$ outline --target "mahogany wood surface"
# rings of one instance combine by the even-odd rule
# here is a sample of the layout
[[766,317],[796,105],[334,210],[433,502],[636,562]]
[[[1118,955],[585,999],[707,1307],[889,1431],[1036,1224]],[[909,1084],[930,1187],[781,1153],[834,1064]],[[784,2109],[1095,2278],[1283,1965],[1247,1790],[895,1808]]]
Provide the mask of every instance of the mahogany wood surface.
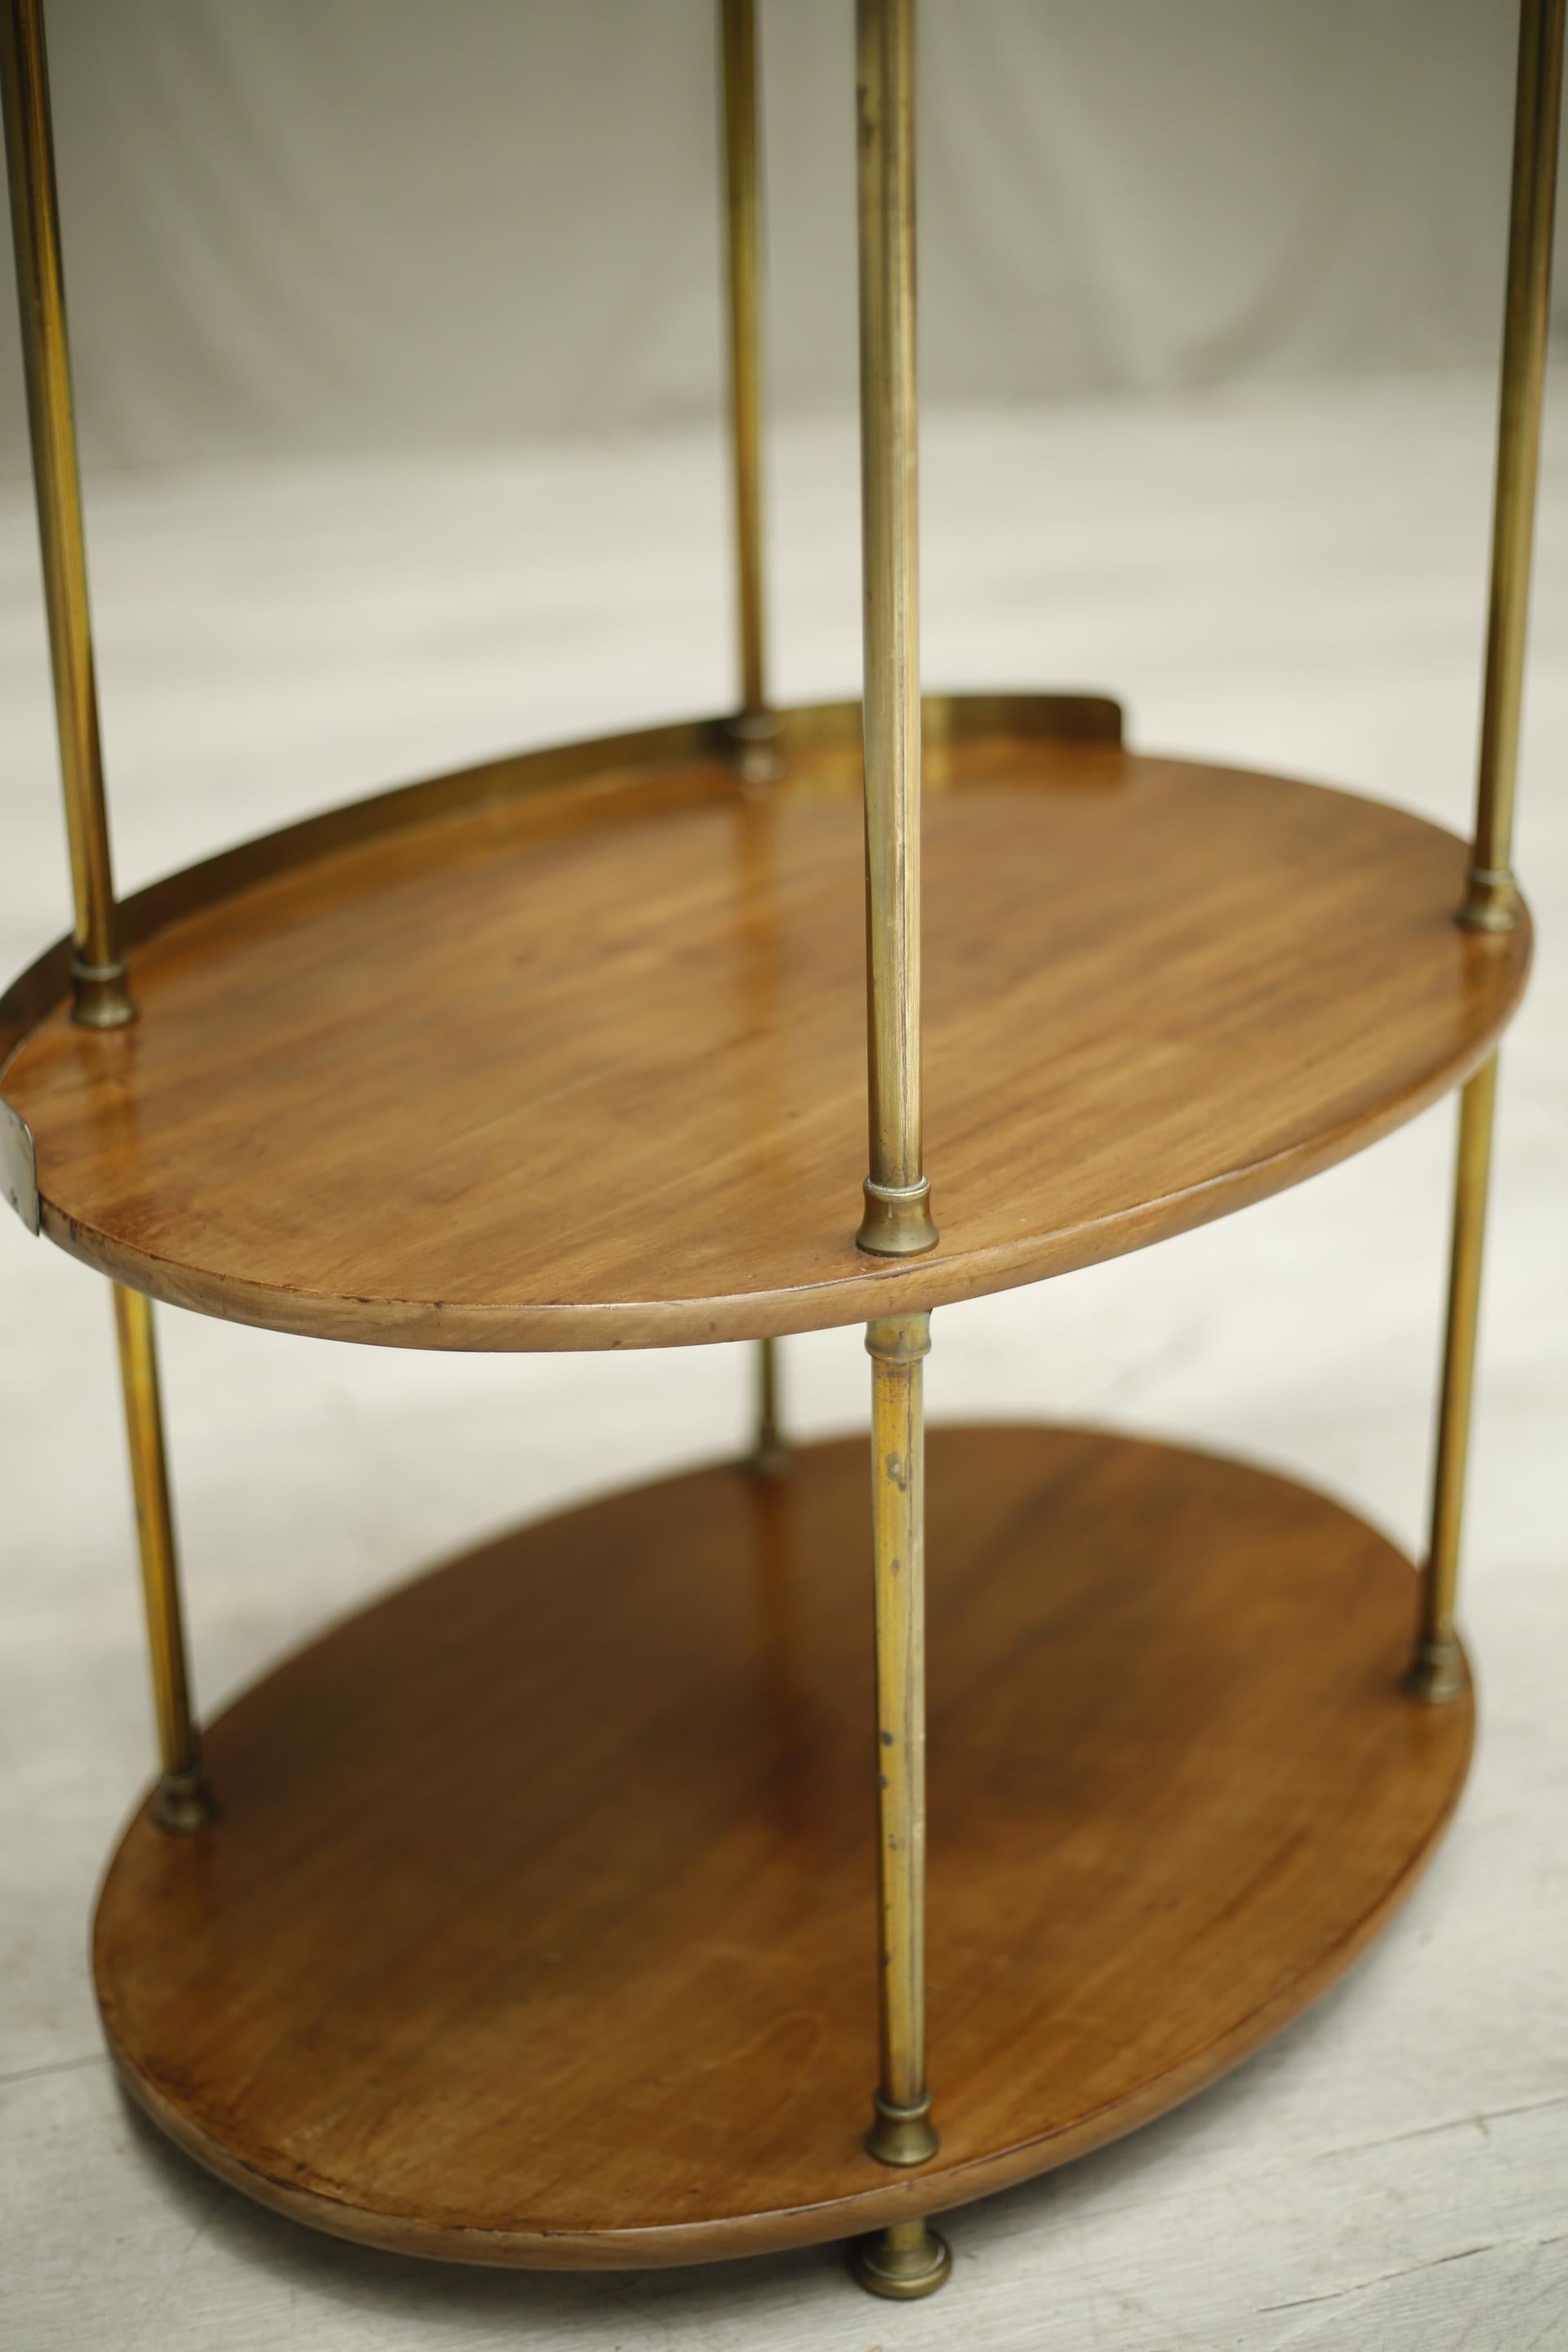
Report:
[[1162,1238],[1294,1182],[1375,1139],[1466,1076],[1495,1040],[1522,990],[1529,933],[1474,934],[1455,926],[1466,855],[1457,839],[1408,814],[1346,793],[1030,731],[1017,703],[973,705],[973,728],[931,747],[925,812],[926,1151],[942,1243],[929,1258],[878,1262],[854,1247],[867,1152],[862,822],[854,709],[796,715],[780,784],[751,798],[700,728],[671,732],[680,753],[577,751],[568,782],[356,840],[156,930],[130,958],[141,1021],[121,1032],[81,1031],[58,1006],[18,1046],[3,1084],[35,1133],[46,1233],[118,1280],[198,1310],[310,1334],[438,1349],[636,1347],[763,1336],[931,1307],[1067,1270]]
[[677,2263],[810,2242],[961,2202],[1055,2165],[1176,2104],[1305,2007],[1374,1934],[1424,1863],[1461,1788],[1472,1736],[1471,1697],[1433,1709],[1402,1692],[1415,1591],[1410,1566],[1380,1535],[1318,1495],[1248,1466],[1097,1433],[985,1426],[933,1433],[930,1458],[930,2048],[941,2154],[914,2173],[890,2173],[863,2151],[876,2058],[868,1519],[864,1443],[812,1447],[778,1486],[724,1466],[607,1499],[504,1538],[390,1596],[283,1665],[213,1724],[207,1748],[222,1817],[191,1839],[134,1818],[102,1890],[94,1939],[97,1990],[128,2086],[184,2146],[261,2200],[332,2232],[418,2253],[549,2268]]

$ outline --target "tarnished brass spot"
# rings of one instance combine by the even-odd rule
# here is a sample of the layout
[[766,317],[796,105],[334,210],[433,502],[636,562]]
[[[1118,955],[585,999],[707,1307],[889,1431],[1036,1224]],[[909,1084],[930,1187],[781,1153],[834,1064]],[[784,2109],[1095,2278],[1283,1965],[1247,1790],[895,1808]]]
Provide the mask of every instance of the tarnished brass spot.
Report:
[[915,1184],[897,1187],[880,1184],[867,1177],[863,1186],[867,1209],[856,1238],[856,1246],[864,1253],[898,1257],[922,1254],[935,1246],[940,1237],[930,1209],[930,1180],[923,1175]]
[[945,2241],[922,2219],[899,2223],[858,2242],[851,2252],[851,2270],[858,2284],[868,2291],[889,2299],[915,2300],[933,2293],[946,2282],[952,2268],[951,2250]]

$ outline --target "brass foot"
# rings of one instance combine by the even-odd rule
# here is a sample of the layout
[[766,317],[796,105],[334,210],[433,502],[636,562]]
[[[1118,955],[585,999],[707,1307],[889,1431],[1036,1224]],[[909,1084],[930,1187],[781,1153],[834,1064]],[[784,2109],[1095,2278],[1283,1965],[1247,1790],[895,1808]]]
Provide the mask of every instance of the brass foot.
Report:
[[931,2294],[946,2282],[952,2268],[952,2252],[944,2240],[922,2219],[899,2223],[857,2242],[851,2252],[851,2268],[858,2282],[868,2292],[889,2299],[911,2300]]
[[931,2095],[912,2105],[901,2106],[887,2100],[879,2092],[872,2095],[877,2116],[864,2142],[868,2153],[883,2164],[902,2167],[922,2164],[937,2153],[940,2143],[938,2134],[930,2120]]
[[199,1765],[183,1772],[165,1775],[160,1781],[153,1801],[153,1819],[165,1832],[176,1834],[191,1834],[212,1822],[216,1811],[204,1769]]
[[1413,1696],[1428,1704],[1447,1704],[1458,1697],[1464,1687],[1465,1679],[1458,1643],[1451,1640],[1419,1643],[1405,1686]]

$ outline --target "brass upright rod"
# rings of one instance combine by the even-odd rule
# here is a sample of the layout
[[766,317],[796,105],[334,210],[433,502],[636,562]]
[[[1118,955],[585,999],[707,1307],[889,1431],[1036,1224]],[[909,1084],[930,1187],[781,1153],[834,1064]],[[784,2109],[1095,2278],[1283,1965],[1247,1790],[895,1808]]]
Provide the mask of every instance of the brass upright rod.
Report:
[[913,36],[912,0],[858,0],[858,44],[860,390],[864,634],[864,719],[868,1010],[869,1171],[858,1245],[871,1253],[900,1256],[928,1250],[938,1241],[922,1161],[921,987],[921,711],[919,670]]
[[[1511,868],[1511,844],[1546,358],[1564,28],[1564,0],[1521,0],[1509,248],[1475,842],[1467,893],[1458,919],[1467,928],[1491,931],[1511,929],[1519,920],[1519,898]],[[1459,1551],[1472,1412],[1485,1225],[1489,1194],[1497,1080],[1495,1055],[1468,1080],[1461,1094],[1452,1244],[1428,1557],[1421,1578],[1417,1634],[1410,1682],[1417,1695],[1435,1703],[1455,1698],[1464,1685],[1456,1621]]]
[[[730,446],[732,478],[736,606],[741,708],[731,725],[742,782],[753,789],[772,782],[776,772],[776,720],[770,710],[766,678],[762,510],[761,183],[755,0],[720,0],[723,131]],[[779,1416],[779,1351],[776,1340],[765,1338],[757,1346],[757,1402],[752,1463],[761,1476],[779,1476],[789,1464]]]
[[[899,1256],[929,1249],[937,1240],[921,1160],[920,953],[921,743],[917,566],[913,0],[857,0],[865,776],[870,1161],[859,1247]],[[936,2153],[925,2054],[925,1708],[923,1360],[930,1349],[927,1314],[874,1318],[865,1333],[872,1365],[871,1454],[877,1763],[879,2074],[867,2149],[889,2166],[920,2166]],[[868,2290],[901,2299],[932,2292],[950,2270],[948,2248],[922,2219],[902,2220],[859,2244],[855,2271]]]
[[742,731],[768,719],[765,670],[763,570],[761,385],[761,217],[755,0],[720,0],[722,68],[729,384]]
[[1511,847],[1547,349],[1564,26],[1564,0],[1521,0],[1521,23],[1490,570],[1489,602],[1474,846],[1467,897],[1460,919],[1467,928],[1512,929],[1519,920],[1518,894],[1511,869]]
[[100,747],[62,273],[47,63],[40,0],[0,0],[0,70],[21,331],[73,894],[75,951],[72,972],[75,1019],[85,1025],[110,1029],[135,1018],[119,949]]
[[1457,1696],[1463,1685],[1456,1625],[1458,1573],[1473,1402],[1486,1213],[1493,1130],[1498,1061],[1493,1054],[1461,1091],[1455,1208],[1428,1557],[1421,1585],[1417,1643],[1411,1680],[1419,1696],[1436,1702]]
[[211,1816],[212,1809],[192,1706],[173,1518],[162,1431],[160,1391],[152,1306],[143,1295],[112,1284],[162,1771],[153,1810],[162,1827],[181,1832],[200,1828]]
[[758,1342],[755,1352],[756,1376],[756,1409],[752,1466],[757,1475],[767,1479],[784,1476],[791,1466],[791,1451],[783,1425],[779,1342],[770,1339]]
[[874,1612],[878,1755],[878,1883],[881,1966],[879,2085],[872,2151],[897,2164],[922,2161],[936,2149],[926,2083],[924,1993],[925,1791],[923,1360],[930,1349],[928,1315],[882,1318],[867,1325],[866,1347],[872,1360],[872,1483]]
[[[928,1314],[875,1319],[867,1326],[866,1345],[872,1360],[871,1446],[875,1668],[879,2073],[867,2149],[886,2165],[921,2165],[938,2151],[926,2068],[925,1978],[925,1881],[926,1877],[923,1360],[930,1348]],[[945,2243],[922,2221],[899,2224],[862,2242],[855,2261],[860,2282],[876,2293],[904,2297],[931,2292],[945,2278],[951,2260]]]

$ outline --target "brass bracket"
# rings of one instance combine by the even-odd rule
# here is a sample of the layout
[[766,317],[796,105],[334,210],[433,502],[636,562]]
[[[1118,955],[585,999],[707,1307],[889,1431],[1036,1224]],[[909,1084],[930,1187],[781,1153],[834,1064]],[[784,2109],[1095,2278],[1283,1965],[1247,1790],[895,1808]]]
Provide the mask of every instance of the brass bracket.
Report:
[[4,1097],[0,1095],[0,1192],[31,1234],[37,1236],[42,1230],[34,1139],[27,1123]]

